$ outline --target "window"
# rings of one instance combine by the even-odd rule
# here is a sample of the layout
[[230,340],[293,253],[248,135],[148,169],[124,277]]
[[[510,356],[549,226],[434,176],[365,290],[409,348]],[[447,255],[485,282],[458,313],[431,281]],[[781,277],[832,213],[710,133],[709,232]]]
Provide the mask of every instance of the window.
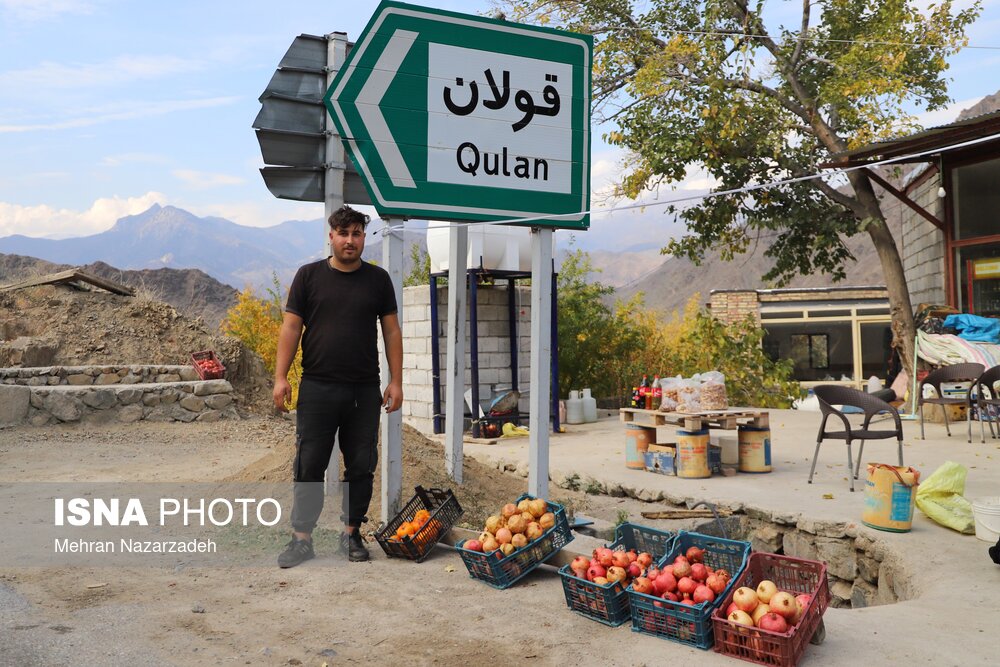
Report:
[[829,342],[827,334],[792,334],[791,338],[790,358],[798,365],[802,364],[811,369],[829,369]]
[[1000,158],[957,167],[952,170],[953,196],[955,227],[955,239],[960,240],[1000,233],[1000,225],[998,225],[996,211],[1000,210],[1000,188],[996,187],[1000,171]]

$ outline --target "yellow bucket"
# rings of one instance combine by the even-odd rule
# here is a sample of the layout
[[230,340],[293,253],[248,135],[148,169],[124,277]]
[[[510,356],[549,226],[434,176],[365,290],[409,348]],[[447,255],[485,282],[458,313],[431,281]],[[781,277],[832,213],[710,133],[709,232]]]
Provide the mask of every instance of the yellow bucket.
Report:
[[709,467],[708,450],[710,441],[708,429],[696,431],[677,431],[676,476],[686,478],[704,478],[712,476]]
[[768,473],[772,471],[771,460],[771,445],[769,428],[764,428],[742,425],[738,427],[738,438],[739,460],[738,468],[739,472],[756,473]]
[[649,445],[655,443],[656,433],[655,428],[644,427],[632,424],[626,424],[626,431],[625,462],[627,468],[636,469],[645,469],[645,454]]
[[864,508],[862,518],[864,525],[875,529],[893,532],[907,532],[911,529],[917,485],[919,481],[919,471],[911,467],[899,467],[877,463],[867,464],[868,477],[866,483]]

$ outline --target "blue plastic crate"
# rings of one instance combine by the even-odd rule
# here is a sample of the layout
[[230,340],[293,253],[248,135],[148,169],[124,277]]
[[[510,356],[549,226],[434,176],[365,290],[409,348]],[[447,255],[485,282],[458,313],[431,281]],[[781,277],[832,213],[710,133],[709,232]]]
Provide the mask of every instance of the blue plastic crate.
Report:
[[[498,589],[506,589],[555,554],[573,539],[564,508],[561,504],[547,501],[548,511],[555,515],[555,524],[535,540],[506,557],[498,550],[488,554],[464,549],[464,541],[460,542],[456,547],[472,578],[478,579]],[[525,499],[535,498],[525,493],[514,502],[518,503]]]
[[745,568],[751,550],[749,542],[732,540],[690,532],[680,531],[671,549],[659,563],[660,567],[667,565],[693,545],[705,550],[704,565],[714,570],[722,568],[728,571],[731,576],[728,586],[711,602],[694,605],[687,605],[636,592],[630,586],[628,591],[633,631],[640,632],[705,649],[713,647],[713,627],[710,615],[723,601]]
[[[570,609],[589,618],[613,627],[621,625],[631,619],[626,587],[620,582],[604,585],[600,585],[575,576],[568,564],[559,570],[567,604]],[[616,528],[616,540],[607,547],[613,550],[647,552],[651,554],[656,563],[670,551],[676,538],[676,534],[630,523],[623,523]]]

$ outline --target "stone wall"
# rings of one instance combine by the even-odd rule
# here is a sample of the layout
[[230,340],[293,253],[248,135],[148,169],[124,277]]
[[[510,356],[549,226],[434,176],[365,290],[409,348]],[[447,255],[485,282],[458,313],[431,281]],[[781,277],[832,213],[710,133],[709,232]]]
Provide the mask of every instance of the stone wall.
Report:
[[[433,408],[430,299],[430,288],[425,285],[404,288],[402,319],[404,354],[403,378],[405,398],[402,410],[403,420],[421,432],[433,432]],[[498,287],[480,286],[477,291],[478,315],[478,349],[480,397],[486,399],[496,387],[511,387],[509,326],[508,321],[508,289],[505,284]],[[522,390],[527,389],[530,366],[530,287],[517,287],[515,301],[517,318],[519,385]],[[446,385],[447,341],[445,337],[448,311],[448,286],[440,286],[438,290],[438,323],[439,357],[441,376],[442,412]],[[469,325],[467,320],[465,328],[466,338],[466,361],[465,384],[471,386]],[[527,410],[527,401],[523,399],[521,409]]]
[[758,294],[756,290],[711,290],[709,307],[711,314],[725,324],[729,324],[745,319],[747,315],[753,315],[759,322],[760,318]]
[[[930,222],[908,208],[902,207],[902,220],[901,249],[903,265],[913,307],[921,303],[946,304],[945,281],[944,233]],[[909,193],[911,199],[941,220],[945,218],[944,201],[937,196],[937,191],[941,184],[940,175],[928,179]]]
[[168,365],[164,366],[144,365],[129,365],[127,366],[58,366],[15,368],[0,368],[0,384],[31,386],[85,386],[96,385],[100,386],[191,381],[199,381],[199,376],[193,367],[188,365]]

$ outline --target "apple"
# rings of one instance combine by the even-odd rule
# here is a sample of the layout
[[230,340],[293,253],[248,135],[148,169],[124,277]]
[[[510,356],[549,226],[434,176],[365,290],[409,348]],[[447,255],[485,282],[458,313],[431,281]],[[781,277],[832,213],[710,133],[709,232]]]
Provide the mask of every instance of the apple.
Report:
[[784,633],[788,631],[788,622],[784,617],[774,612],[768,612],[759,619],[758,626],[763,630],[779,633]]
[[759,621],[762,616],[770,612],[769,604],[763,603],[759,603],[757,607],[751,614],[753,620],[755,625],[759,626]]
[[773,595],[770,599],[769,606],[772,612],[781,616],[787,621],[791,619],[795,614],[798,608],[798,604],[792,594],[787,592],[781,591]]
[[606,577],[609,582],[616,583],[624,581],[627,576],[627,571],[622,567],[616,566],[612,566],[606,570]]
[[738,609],[727,615],[727,620],[736,624],[750,627],[754,626],[753,620],[748,613],[740,609]]
[[749,614],[755,609],[758,603],[757,593],[753,589],[746,587],[740,587],[733,593],[733,600],[739,609]]
[[632,583],[632,587],[635,592],[645,594],[653,594],[653,588],[652,581],[645,577],[636,577]]
[[763,580],[757,585],[756,590],[759,601],[764,603],[768,603],[773,595],[778,592],[778,588],[774,582],[769,580]]
[[707,567],[701,563],[695,563],[690,566],[692,571],[690,576],[697,581],[701,582],[705,582],[709,572]]
[[713,591],[706,585],[698,585],[691,598],[697,603],[714,601],[715,595]]

